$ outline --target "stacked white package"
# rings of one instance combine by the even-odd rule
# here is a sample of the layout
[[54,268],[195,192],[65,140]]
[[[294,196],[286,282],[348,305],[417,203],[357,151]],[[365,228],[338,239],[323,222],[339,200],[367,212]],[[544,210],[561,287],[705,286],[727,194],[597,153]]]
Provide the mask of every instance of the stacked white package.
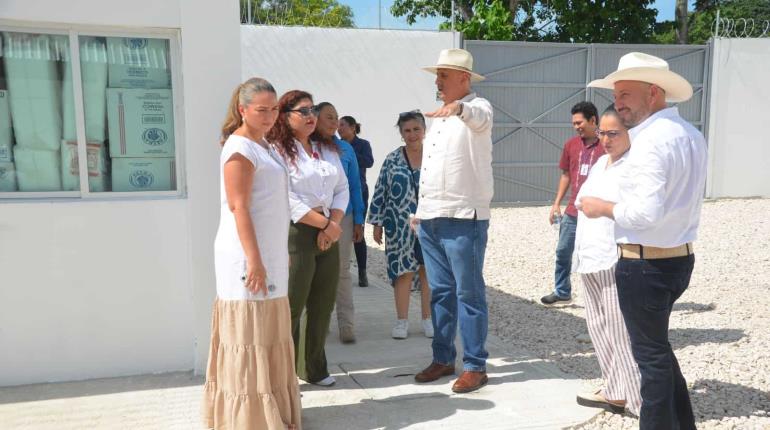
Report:
[[62,191],[60,161],[60,150],[36,149],[27,148],[20,145],[15,145],[14,150],[15,165],[19,191],[28,191],[32,192],[49,191]]
[[17,191],[17,186],[15,170],[14,163],[10,162],[0,162],[0,192],[10,192]]
[[[106,138],[106,92],[108,76],[107,55],[106,47],[103,38],[89,37],[80,37],[80,57],[86,138],[87,142],[104,142]],[[63,135],[64,140],[73,142],[77,140],[75,124],[75,114],[72,69],[69,60],[68,50],[64,58],[64,77],[62,85]]]
[[35,149],[45,149],[57,151],[60,145],[62,129],[61,98],[61,86],[57,68],[61,51],[58,39],[44,35],[4,32],[3,58],[6,74],[16,146]]
[[[7,83],[5,77],[4,67],[1,61],[0,63],[0,89],[7,89]],[[4,55],[3,54],[3,39],[4,38],[0,37],[0,56]]]
[[156,191],[169,191],[176,190],[176,171],[175,160],[172,158],[112,158],[112,185],[113,191],[119,192]]
[[13,141],[10,112],[8,90],[0,90],[0,162],[12,162],[13,160],[12,147]]
[[107,88],[107,112],[109,128],[109,144],[111,157],[161,157],[166,158],[175,156],[172,91],[167,89],[148,90],[144,89],[125,89]]
[[109,65],[109,88],[137,88],[166,89],[171,88],[170,65],[168,53],[168,41],[164,39],[129,38],[108,37],[107,46]]
[[[86,145],[89,189],[92,192],[103,192],[109,190],[109,164],[106,150],[104,144],[99,142],[91,142]],[[62,186],[65,191],[75,191],[80,189],[80,183],[77,142],[62,141],[61,152],[61,162]]]

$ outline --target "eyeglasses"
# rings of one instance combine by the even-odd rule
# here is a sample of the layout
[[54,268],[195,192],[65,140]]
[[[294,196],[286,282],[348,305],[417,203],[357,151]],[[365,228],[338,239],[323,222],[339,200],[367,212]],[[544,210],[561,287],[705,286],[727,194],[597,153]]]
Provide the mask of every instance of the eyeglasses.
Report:
[[303,117],[318,116],[319,110],[317,106],[313,106],[309,107],[304,107],[297,109],[288,109],[283,112],[294,112],[298,113]]
[[621,134],[621,130],[597,130],[597,135],[602,138],[606,136],[607,137],[611,139],[614,139]]

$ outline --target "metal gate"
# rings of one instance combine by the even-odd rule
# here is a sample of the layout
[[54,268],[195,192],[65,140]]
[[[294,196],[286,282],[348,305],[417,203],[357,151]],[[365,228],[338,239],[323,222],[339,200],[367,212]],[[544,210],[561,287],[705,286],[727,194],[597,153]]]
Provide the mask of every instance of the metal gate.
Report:
[[658,56],[668,61],[672,70],[682,75],[694,86],[694,97],[678,106],[682,116],[701,130],[706,130],[705,123],[707,103],[706,91],[709,63],[709,50],[707,45],[641,45],[571,44],[482,41],[465,41],[464,45],[474,56],[474,70],[486,77],[485,81],[474,84],[474,90],[493,104],[495,112],[495,121],[493,131],[493,165],[495,188],[493,203],[498,205],[540,203],[550,203],[554,199],[560,174],[558,163],[564,142],[574,135],[571,125],[570,108],[579,101],[588,100],[593,102],[601,113],[613,100],[611,90],[585,88],[591,80],[603,77],[616,69],[620,57],[626,53],[636,51]]

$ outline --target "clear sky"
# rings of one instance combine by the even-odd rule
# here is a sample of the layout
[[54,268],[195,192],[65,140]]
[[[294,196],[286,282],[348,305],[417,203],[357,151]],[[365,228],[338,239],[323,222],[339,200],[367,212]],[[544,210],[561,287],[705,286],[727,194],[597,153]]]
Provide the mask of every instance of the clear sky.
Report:
[[[412,27],[408,26],[405,19],[393,17],[390,13],[390,8],[394,0],[340,0],[340,3],[350,5],[353,9],[356,26],[360,28],[378,28],[381,20],[382,28],[395,29],[407,29],[405,28],[435,30],[442,21],[441,19],[433,18],[419,19]],[[657,21],[673,20],[674,14],[675,0],[656,0],[653,5],[658,10]],[[378,15],[378,5],[380,6],[382,13]]]

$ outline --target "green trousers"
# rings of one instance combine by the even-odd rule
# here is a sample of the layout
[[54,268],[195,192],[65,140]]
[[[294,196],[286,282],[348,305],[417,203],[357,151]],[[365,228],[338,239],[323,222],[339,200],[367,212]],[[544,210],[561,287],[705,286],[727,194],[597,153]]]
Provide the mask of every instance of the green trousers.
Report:
[[[325,343],[329,328],[330,320],[335,303],[340,268],[339,257],[339,247],[336,243],[326,251],[321,251],[317,245],[318,229],[301,223],[291,224],[288,247],[291,261],[289,275],[288,295],[290,303],[297,373],[300,378],[311,383],[317,382],[329,376],[325,352]],[[300,324],[303,310],[306,315],[304,326]]]

